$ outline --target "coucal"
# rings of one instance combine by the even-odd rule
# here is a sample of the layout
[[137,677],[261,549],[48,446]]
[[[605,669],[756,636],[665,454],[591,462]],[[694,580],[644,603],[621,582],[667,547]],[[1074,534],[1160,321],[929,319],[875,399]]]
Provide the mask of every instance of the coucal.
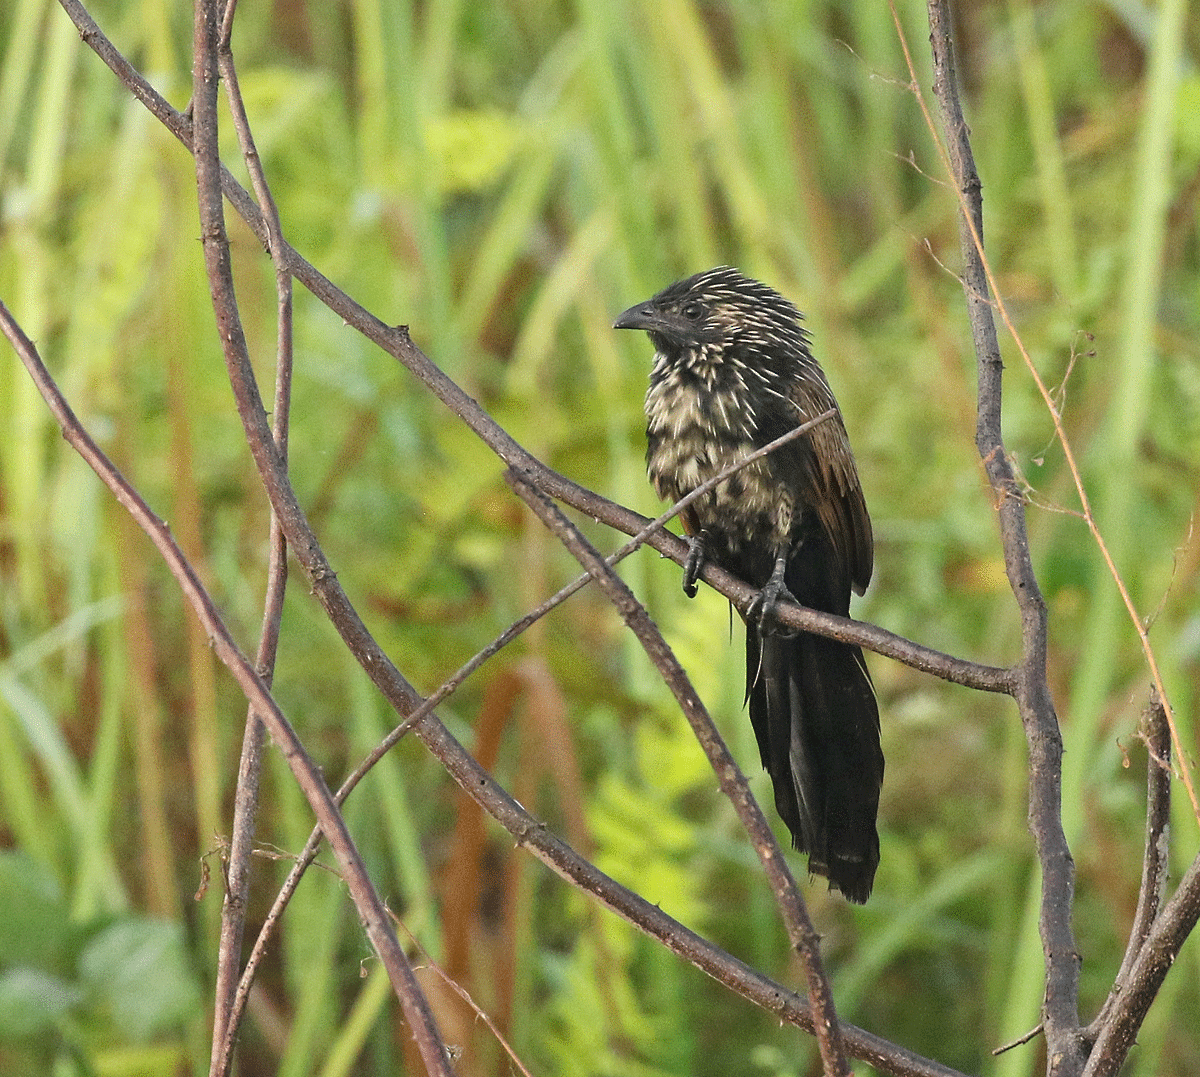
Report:
[[[784,631],[773,614],[778,599],[789,598],[812,609],[848,616],[851,591],[864,592],[874,567],[872,529],[841,412],[731,476],[680,513],[691,547],[682,585],[691,597],[704,561],[709,559],[761,590],[746,616],[746,695],[763,765],[772,779],[777,810],[791,832],[794,845],[809,855],[809,867],[855,903],[868,900],[879,858],[876,818],[884,767],[876,696],[859,647],[809,633]],[[646,397],[648,474],[659,496],[672,503],[747,454],[837,405],[822,369],[811,354],[799,310],[777,292],[729,267],[719,267],[683,280],[619,315],[614,328],[646,330],[656,350]]]

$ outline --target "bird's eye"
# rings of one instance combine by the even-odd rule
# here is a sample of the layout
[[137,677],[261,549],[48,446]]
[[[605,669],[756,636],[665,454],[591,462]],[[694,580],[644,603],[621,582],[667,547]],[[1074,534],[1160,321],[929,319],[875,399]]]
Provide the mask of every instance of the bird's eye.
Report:
[[689,302],[683,307],[681,312],[685,318],[695,321],[699,319],[704,313],[704,308],[700,302],[694,300]]

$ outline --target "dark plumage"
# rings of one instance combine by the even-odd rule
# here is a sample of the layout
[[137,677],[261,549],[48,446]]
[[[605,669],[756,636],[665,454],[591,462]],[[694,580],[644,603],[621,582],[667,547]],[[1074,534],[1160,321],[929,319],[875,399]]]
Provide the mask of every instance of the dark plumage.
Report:
[[[710,559],[761,590],[747,621],[747,700],[763,764],[772,777],[777,809],[798,848],[809,854],[809,870],[823,875],[850,900],[862,903],[869,897],[879,856],[876,814],[884,767],[875,694],[859,648],[808,633],[782,634],[772,615],[777,599],[791,595],[803,606],[847,616],[851,589],[861,594],[872,577],[872,530],[841,414],[728,478],[680,514],[693,548],[684,577],[684,590],[692,596],[703,560]],[[730,464],[800,424],[837,405],[823,373],[811,354],[799,311],[777,292],[729,267],[720,267],[679,282],[621,314],[614,327],[646,330],[656,350],[645,406],[648,423],[647,469],[657,493],[673,502]]]

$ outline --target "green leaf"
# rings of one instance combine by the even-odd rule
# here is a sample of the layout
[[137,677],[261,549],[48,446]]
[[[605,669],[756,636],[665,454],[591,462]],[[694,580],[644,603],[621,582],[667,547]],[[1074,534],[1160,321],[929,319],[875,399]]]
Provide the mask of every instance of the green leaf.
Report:
[[17,966],[0,976],[0,1041],[29,1038],[51,1031],[57,1024],[59,1019],[81,1000],[82,992],[61,978],[37,969]]
[[151,919],[127,919],[108,927],[93,938],[80,959],[81,977],[107,1007],[115,1024],[133,1040],[143,1040],[184,1022],[199,1006],[198,985],[185,957],[182,930],[177,924]]
[[66,905],[57,883],[49,871],[28,856],[14,852],[2,852],[0,856],[0,908],[5,912],[0,918],[0,967],[29,966],[50,971],[63,969],[73,934]]

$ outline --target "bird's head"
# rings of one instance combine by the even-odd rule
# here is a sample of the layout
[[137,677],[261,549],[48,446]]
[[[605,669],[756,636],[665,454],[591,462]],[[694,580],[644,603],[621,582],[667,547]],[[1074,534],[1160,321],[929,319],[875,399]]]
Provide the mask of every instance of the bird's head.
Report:
[[801,315],[795,306],[770,287],[745,276],[733,267],[721,266],[674,283],[650,299],[630,307],[615,320],[614,328],[646,330],[658,352],[667,355],[706,346],[744,350],[807,354],[807,336],[800,325]]

